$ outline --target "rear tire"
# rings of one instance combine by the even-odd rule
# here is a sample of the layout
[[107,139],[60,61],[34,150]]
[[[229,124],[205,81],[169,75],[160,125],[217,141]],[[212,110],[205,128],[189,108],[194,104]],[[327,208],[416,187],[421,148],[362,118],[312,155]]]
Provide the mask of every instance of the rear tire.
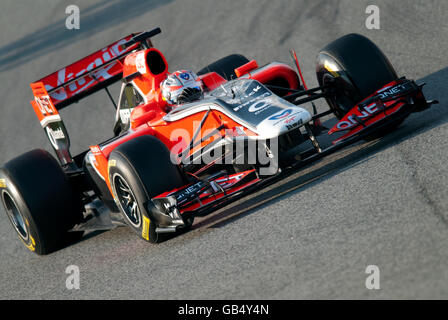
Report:
[[109,176],[115,200],[125,221],[131,228],[135,232],[143,239],[148,242],[156,243],[166,239],[155,232],[157,225],[149,215],[144,205],[155,196],[167,191],[183,186],[185,184],[181,174],[177,165],[172,163],[169,150],[161,141],[151,136],[141,136],[125,143],[116,148],[111,154],[109,158]]
[[237,78],[237,77],[234,71],[237,68],[249,62],[249,60],[244,56],[240,54],[233,54],[220,59],[206,67],[205,67],[198,72],[198,75],[202,75],[211,72],[215,72],[225,79],[229,80]]
[[58,162],[47,152],[43,150],[33,150],[18,157],[6,163],[0,170],[0,197],[8,217],[19,237],[28,249],[40,255],[45,255],[63,247],[67,244],[68,239],[79,238],[79,233],[76,233],[76,237],[71,237],[67,231],[82,220],[81,200],[76,197],[68,180]]

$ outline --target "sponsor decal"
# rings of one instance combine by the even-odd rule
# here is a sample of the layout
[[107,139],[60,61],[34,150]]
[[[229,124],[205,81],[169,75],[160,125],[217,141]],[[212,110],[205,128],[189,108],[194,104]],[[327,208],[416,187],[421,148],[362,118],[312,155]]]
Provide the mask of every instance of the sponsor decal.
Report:
[[[243,93],[239,96],[244,100],[249,98],[253,96],[257,93],[259,92],[262,87],[258,85],[256,86],[258,87],[253,88],[251,92],[247,94],[245,93]],[[263,97],[267,95],[266,94],[264,94],[259,97]],[[254,99],[249,101],[247,102],[254,101]],[[257,99],[256,97],[255,99]]]
[[30,236],[30,244],[28,245],[27,246],[28,249],[34,252],[35,250],[35,246],[36,244],[34,239],[30,234],[29,238]]
[[366,107],[365,107],[361,114],[353,114],[347,117],[347,119],[338,123],[337,126],[338,129],[343,130],[351,128],[359,124],[358,123],[355,119],[355,116],[359,118],[359,119],[363,119],[368,117],[378,111],[377,105],[375,103],[371,105]]
[[142,236],[145,240],[149,241],[149,235],[150,219],[144,215],[142,215],[143,219]]
[[[248,95],[244,97],[246,98],[251,97],[260,91],[261,88],[262,90],[262,87],[258,85],[256,86],[258,87],[253,88],[253,90],[248,94],[246,94]],[[266,93],[262,95],[260,96],[265,96],[266,94]],[[268,95],[271,95],[268,93],[267,91]]]
[[302,124],[302,119],[298,119],[300,120],[296,122],[291,124],[286,125],[286,128],[289,130],[291,130],[297,127]]
[[116,161],[117,160],[113,159],[109,161],[109,167],[115,167],[116,165]]
[[[262,94],[253,98],[234,108],[233,109],[234,111],[238,111],[243,108],[249,105],[251,105],[251,107],[249,107],[249,112],[254,112],[260,109],[258,105],[258,103],[267,102],[271,103],[270,102],[270,100],[266,99],[257,103],[254,103],[255,101],[271,96],[271,93],[270,92],[266,92]],[[248,95],[248,97],[252,96],[255,92],[252,91],[251,94]],[[264,109],[260,110],[262,111],[266,110]],[[246,99],[247,97],[243,98]]]
[[131,114],[131,110],[129,109],[120,109],[120,117],[121,121],[123,124],[127,124],[129,122]]
[[384,99],[395,95],[406,89],[406,87],[405,86],[400,84],[400,85],[390,88],[386,88],[380,91],[379,92],[378,96],[382,99]]
[[296,120],[296,116],[292,116],[294,117],[291,117],[285,120],[284,122],[285,124],[289,124],[295,121]]
[[55,150],[59,150],[59,148],[58,144],[56,140],[66,139],[65,138],[65,136],[63,132],[62,128],[59,127],[54,130],[50,127],[48,125],[45,129],[47,132],[48,137],[50,142],[55,149]]
[[180,78],[186,81],[190,80],[190,77],[188,73],[181,73],[180,76]]
[[[34,252],[35,250],[35,248],[36,244],[34,239],[31,235],[30,233],[29,238],[30,240],[28,244],[20,237],[20,238],[24,244],[30,251]],[[29,224],[26,218],[25,220],[26,222],[29,227]]]
[[249,112],[254,113],[257,115],[262,112],[268,109],[272,106],[271,103],[272,102],[268,99],[267,99],[255,103],[250,106],[248,110]]
[[142,52],[138,54],[135,61],[137,70],[140,74],[145,74],[147,73],[146,58],[145,52]]
[[377,93],[380,93],[389,89],[393,87],[394,86],[390,85],[382,89],[377,91]]
[[260,101],[250,106],[248,110],[250,112],[256,112],[265,108],[269,106],[269,104],[265,101]]
[[222,188],[227,189],[239,182],[239,181],[247,175],[247,173],[241,173],[241,174],[229,177],[222,178],[215,180]]
[[[303,113],[302,112],[301,110],[288,109],[279,114],[275,115],[267,119],[274,122],[272,125],[274,126],[283,125],[288,125],[293,123],[294,122],[298,121],[296,125],[300,125],[303,123],[303,119],[299,118],[299,120],[297,120],[299,114]],[[291,112],[286,112],[289,111]]]
[[[364,119],[369,117],[374,114],[379,110],[375,102],[370,105],[365,107],[362,111],[357,113],[353,113],[347,117],[344,121],[340,121],[337,125],[336,128],[340,130],[344,130],[349,129],[359,124],[358,123],[355,118],[355,114],[359,119]],[[406,92],[409,88],[409,82],[404,83],[393,86],[388,86],[378,91],[376,96],[380,99],[385,99],[393,97],[401,93]]]
[[[100,81],[104,81],[121,72],[122,68],[119,62],[115,61],[107,65],[108,62],[115,57],[124,53],[128,49],[121,49],[121,45],[125,43],[129,38],[124,38],[110,46],[107,47],[89,56],[46,77],[41,80],[45,85],[46,90],[49,91],[56,87],[69,82],[74,78],[85,74],[85,76],[50,94],[51,97],[55,103],[62,101],[75,95],[95,85]],[[94,78],[85,73],[101,65],[105,65],[104,67],[99,69],[94,72]]]
[[6,188],[6,180],[4,179],[0,179],[0,188]]
[[50,114],[53,114],[54,112],[51,106],[51,102],[49,96],[47,95],[42,95],[44,96],[36,97],[35,96],[35,100],[37,104],[39,109],[43,116],[46,116]]
[[288,109],[286,110],[281,113],[277,115],[275,115],[269,118],[268,120],[280,120],[285,118],[289,116],[290,116],[293,111],[292,109]]
[[181,191],[176,197],[178,202],[182,201],[190,195],[195,193],[199,191],[203,186],[203,182],[201,181]]
[[50,127],[49,130],[51,134],[54,139],[65,139],[65,136],[63,132],[62,128],[57,128],[56,130],[52,130]]

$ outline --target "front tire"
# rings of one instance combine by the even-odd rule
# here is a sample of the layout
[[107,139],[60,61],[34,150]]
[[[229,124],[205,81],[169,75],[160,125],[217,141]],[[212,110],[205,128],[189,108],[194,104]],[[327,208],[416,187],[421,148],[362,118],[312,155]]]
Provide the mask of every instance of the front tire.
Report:
[[109,178],[115,200],[125,221],[132,230],[139,235],[139,237],[148,242],[155,243],[162,241],[165,238],[156,233],[157,226],[154,220],[147,214],[146,205],[153,197],[170,190],[184,186],[184,181],[177,165],[172,163],[169,150],[161,141],[151,136],[141,136],[125,143],[116,148],[111,154],[109,158]]
[[388,83],[398,79],[397,74],[387,58],[383,53],[374,43],[364,36],[357,34],[349,34],[332,42],[322,49],[318,54],[316,72],[318,81],[320,86],[331,84],[336,87],[336,92],[328,97],[327,101],[337,118],[340,119],[357,104]]

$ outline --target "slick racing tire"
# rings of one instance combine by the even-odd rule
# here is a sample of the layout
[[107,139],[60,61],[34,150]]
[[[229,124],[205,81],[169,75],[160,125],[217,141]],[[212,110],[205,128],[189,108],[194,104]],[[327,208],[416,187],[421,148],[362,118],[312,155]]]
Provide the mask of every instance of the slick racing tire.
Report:
[[204,74],[211,72],[215,72],[225,79],[229,80],[237,78],[237,77],[234,71],[237,68],[249,62],[249,61],[245,56],[238,54],[233,54],[220,59],[205,67],[198,72],[198,76]]
[[156,233],[157,226],[154,220],[149,215],[146,209],[146,205],[155,196],[167,191],[183,186],[185,183],[178,166],[172,163],[169,150],[161,141],[151,136],[142,136],[124,143],[115,149],[111,154],[109,158],[109,178],[115,201],[124,219],[134,232],[147,242],[156,243],[164,240],[166,238]]
[[317,79],[321,87],[332,83],[336,88],[335,92],[326,99],[333,111],[336,117],[340,119],[357,104],[388,83],[398,79],[397,74],[387,58],[377,46],[367,38],[358,34],[349,34],[334,41],[329,44],[320,51],[317,57],[317,65],[316,69]]
[[0,197],[8,217],[19,237],[28,249],[40,255],[48,254],[68,244],[68,240],[78,238],[73,236],[73,232],[66,232],[82,220],[81,201],[76,197],[66,176],[59,164],[47,151],[37,149],[24,154],[6,163],[0,170]]

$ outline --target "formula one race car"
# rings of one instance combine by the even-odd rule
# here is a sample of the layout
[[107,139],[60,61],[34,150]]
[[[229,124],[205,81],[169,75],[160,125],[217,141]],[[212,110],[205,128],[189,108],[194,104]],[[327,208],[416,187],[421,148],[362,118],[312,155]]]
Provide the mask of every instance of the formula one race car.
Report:
[[[420,85],[403,77],[399,78],[388,60],[376,45],[362,35],[350,34],[334,41],[321,50],[317,57],[317,76],[319,87],[308,89],[303,79],[295,52],[291,51],[294,67],[274,61],[259,68],[257,62],[235,53],[217,61],[197,72],[204,94],[199,98],[169,107],[161,92],[161,84],[169,75],[167,62],[161,51],[153,47],[151,38],[161,32],[158,28],[151,31],[130,35],[70,65],[31,84],[34,99],[31,104],[54,149],[59,161],[44,150],[33,150],[6,163],[0,170],[0,195],[9,219],[26,247],[38,254],[47,254],[62,247],[68,239],[77,238],[83,231],[118,225],[120,218],[143,239],[149,242],[160,242],[167,234],[189,230],[196,216],[204,216],[255,190],[280,179],[290,172],[358,140],[381,137],[396,128],[411,113],[425,110],[438,101],[426,101]],[[58,111],[101,89],[105,89],[116,108],[116,120],[113,137],[74,157],[70,153],[70,140]],[[107,87],[121,79],[123,83],[118,103],[112,99]],[[329,130],[322,125],[321,118],[333,113],[339,121]],[[318,113],[313,101],[324,97],[330,107],[326,112]],[[335,138],[325,147],[321,137],[334,134]]]

